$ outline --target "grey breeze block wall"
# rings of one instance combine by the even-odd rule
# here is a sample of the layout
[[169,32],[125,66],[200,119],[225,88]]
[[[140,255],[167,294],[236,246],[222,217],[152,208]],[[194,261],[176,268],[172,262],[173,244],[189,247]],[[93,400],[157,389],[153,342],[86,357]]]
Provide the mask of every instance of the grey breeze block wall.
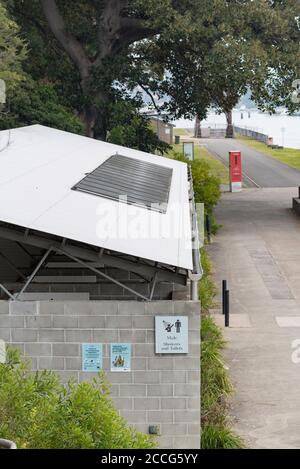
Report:
[[[161,435],[158,440],[161,448],[200,448],[200,306],[198,302],[188,301],[158,301],[152,302],[122,301],[110,301],[12,302],[0,301],[0,339],[20,349],[22,353],[32,358],[33,369],[52,369],[58,372],[64,381],[72,377],[79,381],[87,380],[95,376],[95,373],[82,372],[81,344],[90,342],[103,343],[103,367],[111,384],[112,396],[121,414],[139,430],[148,433],[149,425],[160,425]],[[156,315],[187,315],[189,319],[189,353],[185,355],[156,355],[154,348],[154,319]],[[132,343],[132,372],[110,372],[109,352],[111,342]]]

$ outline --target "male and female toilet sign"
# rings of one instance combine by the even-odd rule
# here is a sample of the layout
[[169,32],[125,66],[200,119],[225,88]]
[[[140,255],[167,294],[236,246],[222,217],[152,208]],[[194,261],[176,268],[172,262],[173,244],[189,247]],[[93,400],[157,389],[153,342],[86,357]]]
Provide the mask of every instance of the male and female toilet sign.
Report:
[[170,354],[177,354],[188,353],[188,316],[155,316],[155,353]]

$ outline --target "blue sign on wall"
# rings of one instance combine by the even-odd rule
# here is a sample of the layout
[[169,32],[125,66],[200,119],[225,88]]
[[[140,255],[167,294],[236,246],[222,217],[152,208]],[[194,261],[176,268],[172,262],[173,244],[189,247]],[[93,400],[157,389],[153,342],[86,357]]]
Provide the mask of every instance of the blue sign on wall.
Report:
[[89,372],[99,372],[102,368],[102,361],[103,357],[102,348],[102,344],[98,343],[83,343],[82,346],[82,371]]
[[115,343],[111,344],[111,371],[119,371],[126,372],[131,371],[131,344],[125,343]]

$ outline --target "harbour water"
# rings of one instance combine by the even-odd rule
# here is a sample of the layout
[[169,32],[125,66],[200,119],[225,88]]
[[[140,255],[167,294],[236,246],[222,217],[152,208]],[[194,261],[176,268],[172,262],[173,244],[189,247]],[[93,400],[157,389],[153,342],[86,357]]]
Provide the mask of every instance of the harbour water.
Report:
[[[269,114],[260,113],[256,111],[243,110],[233,111],[233,120],[234,124],[240,127],[246,127],[252,130],[266,134],[270,137],[273,137],[274,144],[280,145],[291,148],[300,149],[300,116],[274,115],[270,116]],[[201,122],[203,126],[212,126],[210,127],[225,125],[226,123],[226,119],[224,114],[219,115],[214,113],[210,113],[205,121]],[[191,121],[182,119],[174,122],[177,128],[194,128],[194,121]]]

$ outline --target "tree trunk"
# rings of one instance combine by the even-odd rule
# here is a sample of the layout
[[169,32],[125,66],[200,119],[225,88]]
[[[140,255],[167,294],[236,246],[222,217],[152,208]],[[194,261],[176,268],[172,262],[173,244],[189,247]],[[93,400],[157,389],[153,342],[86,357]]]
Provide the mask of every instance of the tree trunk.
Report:
[[[91,138],[95,138],[95,125],[97,121],[98,115],[98,111],[95,106],[91,105],[90,106],[86,106],[84,110],[80,115],[80,117],[84,126],[86,136]],[[104,140],[106,136],[102,135],[99,137]]]
[[201,121],[198,115],[196,115],[195,126],[194,137],[196,138],[200,138],[202,137],[201,132]]
[[233,124],[232,117],[232,110],[225,112],[227,122],[226,137],[227,138],[233,138],[234,136]]
[[89,75],[81,81],[81,87],[86,103],[80,116],[85,128],[85,136],[92,138],[98,138],[105,141],[107,134],[107,104],[109,99],[106,93],[102,91],[95,92],[92,83],[92,71],[90,71]]
[[102,4],[102,11],[98,26],[98,52],[97,57],[90,58],[84,45],[67,29],[65,21],[57,5],[56,0],[40,0],[43,11],[48,24],[52,32],[57,40],[63,48],[78,70],[81,80],[81,85],[86,104],[81,114],[81,119],[85,127],[87,137],[106,139],[107,129],[107,104],[109,98],[105,92],[95,90],[97,84],[92,84],[94,69],[99,75],[101,68],[105,74],[104,64],[105,60],[110,59],[123,49],[139,40],[155,36],[159,31],[158,29],[149,27],[144,20],[136,17],[127,17],[124,13],[128,8],[129,1],[125,0],[107,0],[104,2],[92,2],[96,5],[98,3]]

